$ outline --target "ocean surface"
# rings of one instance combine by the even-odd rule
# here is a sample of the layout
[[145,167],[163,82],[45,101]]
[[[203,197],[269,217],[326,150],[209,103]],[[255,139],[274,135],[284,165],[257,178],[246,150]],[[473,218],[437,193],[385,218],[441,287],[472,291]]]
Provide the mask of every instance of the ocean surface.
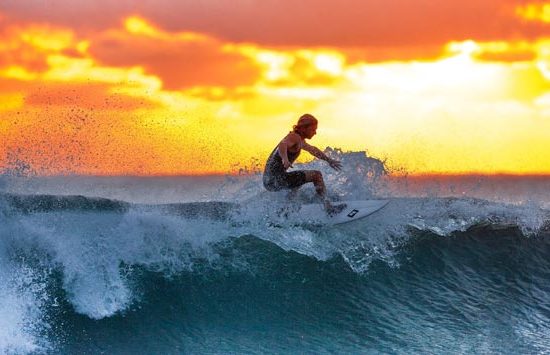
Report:
[[367,218],[339,226],[308,225],[287,220],[276,212],[291,203],[313,202],[314,189],[305,186],[292,202],[282,193],[263,192],[260,175],[183,177],[85,177],[79,176],[33,177],[7,171],[0,177],[0,353],[17,354],[492,354],[549,354],[550,346],[550,178],[497,176],[413,177],[387,175],[382,163],[361,153],[330,152],[344,162],[344,170],[338,174],[315,160],[300,167],[322,169],[332,198],[341,201],[371,198],[390,198],[389,205]]

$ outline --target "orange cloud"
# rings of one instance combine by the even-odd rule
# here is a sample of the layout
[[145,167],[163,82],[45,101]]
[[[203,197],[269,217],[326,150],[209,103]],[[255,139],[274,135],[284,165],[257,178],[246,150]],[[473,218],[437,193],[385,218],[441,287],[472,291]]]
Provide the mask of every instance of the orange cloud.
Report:
[[233,87],[253,84],[260,75],[260,68],[249,58],[238,53],[224,48],[224,43],[214,38],[192,33],[167,33],[158,29],[141,18],[131,17],[125,21],[126,27],[124,31],[118,30],[106,31],[92,40],[88,52],[100,63],[104,65],[121,67],[142,66],[147,73],[155,75],[162,80],[163,87],[169,90],[176,90],[199,86],[214,86]]
[[466,50],[473,58],[480,61],[495,62],[506,62],[510,63],[517,62],[528,62],[536,60],[539,54],[540,46],[537,42],[517,41],[504,41],[482,42],[476,42],[469,40],[470,41],[458,42],[452,42],[447,47],[447,53],[452,55],[458,52]]
[[533,50],[527,49],[525,50],[521,50],[513,51],[515,50],[505,51],[485,51],[477,55],[476,54],[476,58],[482,61],[499,62],[511,62],[509,63],[518,62],[534,61],[537,57],[537,53]]
[[443,45],[439,43],[438,44],[428,45],[393,46],[368,46],[360,47],[342,48],[341,52],[345,54],[349,63],[367,62],[372,63],[386,62],[398,60],[401,61],[431,61],[436,60],[445,55]]
[[32,6],[23,1],[7,1],[0,3],[0,10],[14,18],[53,23],[75,28],[80,33],[92,30],[97,32],[111,27],[132,13],[148,18],[170,32],[189,31],[208,34],[213,37],[232,42],[248,42],[264,46],[301,46],[399,48],[440,45],[448,42],[469,39],[484,41],[516,38],[531,39],[550,34],[550,30],[547,26],[535,28],[518,17],[515,9],[525,4],[524,0],[448,0],[442,1],[420,0],[397,0],[389,2],[354,0],[335,1],[331,0],[312,0],[294,1],[264,0],[261,7],[254,2],[239,2],[237,6],[230,1],[212,1],[208,2],[161,0],[153,2],[114,2],[110,0],[82,0],[77,4],[69,0],[51,0],[44,4]]
[[46,43],[41,43],[32,35],[40,31],[36,28],[23,28],[11,26],[3,29],[0,33],[0,67],[18,67],[31,72],[44,71],[47,67],[44,52],[49,50],[43,46]]

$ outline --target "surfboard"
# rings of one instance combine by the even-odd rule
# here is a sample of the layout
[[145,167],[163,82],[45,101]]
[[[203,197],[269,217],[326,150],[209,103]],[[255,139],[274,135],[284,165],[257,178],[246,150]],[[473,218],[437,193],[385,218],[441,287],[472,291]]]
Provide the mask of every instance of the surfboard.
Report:
[[331,216],[327,214],[322,204],[306,204],[293,206],[281,211],[283,213],[278,213],[280,217],[284,217],[285,219],[295,221],[300,221],[305,224],[335,225],[352,222],[368,216],[378,211],[388,204],[389,200],[357,200],[353,201],[334,202],[335,205],[345,202],[346,206],[341,212]]

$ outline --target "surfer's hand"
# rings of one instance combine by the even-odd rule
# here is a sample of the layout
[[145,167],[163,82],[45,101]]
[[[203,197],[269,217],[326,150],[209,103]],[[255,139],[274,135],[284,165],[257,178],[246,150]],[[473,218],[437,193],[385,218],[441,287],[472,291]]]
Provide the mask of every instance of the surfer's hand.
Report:
[[291,163],[287,160],[285,160],[283,161],[283,165],[285,169],[285,170],[289,168],[292,168],[293,167]]
[[330,166],[331,167],[335,170],[340,171],[342,167],[342,165],[340,161],[333,159],[329,159],[328,162]]

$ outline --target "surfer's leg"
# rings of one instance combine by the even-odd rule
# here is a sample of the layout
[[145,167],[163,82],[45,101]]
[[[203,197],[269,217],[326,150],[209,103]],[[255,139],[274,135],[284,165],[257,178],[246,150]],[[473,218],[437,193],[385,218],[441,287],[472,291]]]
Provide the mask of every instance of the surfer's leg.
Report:
[[287,189],[296,190],[300,187],[308,182],[306,176],[306,172],[304,171],[298,170],[300,171],[293,171],[285,174],[285,184]]
[[284,184],[285,188],[290,190],[287,196],[288,200],[294,199],[297,195],[299,188],[307,182],[306,175],[304,171],[294,171],[287,173],[285,173],[284,178]]
[[317,170],[306,170],[305,173],[306,182],[312,182],[314,185],[316,192],[321,199],[325,201],[326,192],[326,188],[324,182],[323,177],[321,172]]
[[289,188],[287,180],[286,175],[284,172],[283,174],[273,175],[264,175],[263,178],[263,184],[266,189],[266,190],[274,192],[274,191],[278,191]]
[[316,191],[319,197],[322,201],[325,209],[329,215],[333,215],[338,213],[342,211],[346,206],[346,204],[334,205],[331,204],[326,195],[326,188],[323,177],[321,172],[316,170],[310,170],[305,172],[306,174],[306,178],[309,182],[313,182]]

